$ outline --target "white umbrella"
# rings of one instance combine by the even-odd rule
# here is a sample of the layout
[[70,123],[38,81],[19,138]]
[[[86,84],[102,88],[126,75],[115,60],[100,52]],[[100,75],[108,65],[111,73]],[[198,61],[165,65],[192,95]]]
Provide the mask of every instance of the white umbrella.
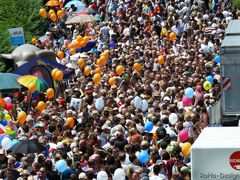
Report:
[[69,25],[70,24],[82,24],[94,21],[96,21],[96,18],[95,17],[84,12],[83,12],[81,13],[80,13],[77,15],[72,16],[67,19],[65,23],[65,24]]

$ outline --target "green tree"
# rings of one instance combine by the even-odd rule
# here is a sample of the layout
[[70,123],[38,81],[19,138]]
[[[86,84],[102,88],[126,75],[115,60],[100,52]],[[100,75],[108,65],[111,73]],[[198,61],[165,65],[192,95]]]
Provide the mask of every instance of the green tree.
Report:
[[[32,36],[33,37],[39,37],[45,33],[47,26],[47,20],[42,19],[39,15],[39,10],[42,6],[42,1],[40,0],[0,0],[0,37],[1,41],[0,46],[0,53],[9,53],[15,48],[10,45],[10,39],[8,29],[12,28],[23,27],[24,31],[25,41],[25,43],[31,43]],[[0,66],[2,67],[1,65],[2,63],[0,58],[0,60]],[[3,69],[3,68],[0,68],[0,72]]]
[[240,9],[240,0],[232,0],[232,3],[233,7],[237,8],[235,9]]

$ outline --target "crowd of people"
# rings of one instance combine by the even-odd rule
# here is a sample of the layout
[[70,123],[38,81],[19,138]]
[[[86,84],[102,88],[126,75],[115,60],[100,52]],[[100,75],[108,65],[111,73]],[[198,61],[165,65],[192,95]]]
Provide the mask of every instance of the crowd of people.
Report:
[[[129,180],[176,180],[191,179],[191,162],[190,153],[183,152],[182,146],[186,143],[193,144],[203,129],[209,125],[208,109],[220,99],[220,63],[215,61],[215,57],[219,55],[219,49],[224,37],[225,30],[230,20],[238,18],[239,12],[231,6],[231,2],[227,0],[129,0],[113,0],[105,1],[98,1],[84,2],[91,12],[97,19],[96,23],[65,25],[65,20],[76,12],[77,8],[73,6],[65,9],[65,17],[56,23],[51,23],[46,33],[49,39],[44,45],[39,39],[36,46],[56,52],[60,50],[65,53],[64,58],[57,60],[64,65],[71,60],[66,43],[74,41],[78,35],[91,37],[89,41],[95,41],[96,45],[89,51],[84,53],[86,63],[84,67],[76,69],[76,75],[65,81],[68,87],[54,100],[46,100],[46,109],[40,113],[34,108],[38,102],[35,98],[32,102],[32,109],[28,113],[26,121],[22,126],[12,120],[9,126],[17,131],[16,140],[27,139],[38,141],[45,149],[40,153],[29,154],[13,153],[9,150],[0,149],[0,178],[7,179],[34,179],[39,180],[66,179]],[[97,66],[97,60],[102,53],[108,51],[107,65],[101,67],[101,80],[98,84],[93,82],[92,77]],[[187,104],[182,101],[188,87],[194,89],[194,95]],[[212,76],[211,89],[204,88],[203,84],[208,76]],[[124,66],[124,71],[120,76],[115,72],[118,65]],[[64,121],[71,116],[74,120],[74,125],[71,127]],[[87,66],[91,68],[91,74],[86,76],[83,69]],[[72,106],[72,99],[79,100],[78,106]],[[170,40],[169,35],[174,31],[176,39]],[[115,77],[115,84],[109,84],[109,78]],[[141,69],[137,70],[133,67],[136,63],[140,64]],[[103,100],[103,104],[98,104],[97,99]],[[16,108],[21,108],[21,104],[16,104]],[[187,133],[183,139],[182,132]],[[163,58],[159,63],[159,55]],[[67,164],[63,169],[63,162]]]

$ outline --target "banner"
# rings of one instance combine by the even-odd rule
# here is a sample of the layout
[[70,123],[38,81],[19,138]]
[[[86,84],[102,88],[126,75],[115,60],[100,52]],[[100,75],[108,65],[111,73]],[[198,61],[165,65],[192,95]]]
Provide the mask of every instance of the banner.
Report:
[[70,106],[71,107],[73,107],[77,110],[79,110],[81,106],[82,99],[72,98],[71,97]]
[[8,29],[8,30],[10,34],[10,41],[11,45],[17,47],[21,45],[25,44],[25,41],[23,28],[10,28],[12,29]]

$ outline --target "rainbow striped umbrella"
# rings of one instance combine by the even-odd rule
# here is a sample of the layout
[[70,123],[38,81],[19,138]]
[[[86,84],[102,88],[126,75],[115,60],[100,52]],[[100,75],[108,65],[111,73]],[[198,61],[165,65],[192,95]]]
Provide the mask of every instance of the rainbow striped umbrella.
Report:
[[49,87],[48,83],[43,79],[36,76],[30,75],[26,75],[19,77],[17,80],[20,84],[28,88],[31,84],[34,84],[36,87],[36,91],[41,92],[46,92],[46,91]]

